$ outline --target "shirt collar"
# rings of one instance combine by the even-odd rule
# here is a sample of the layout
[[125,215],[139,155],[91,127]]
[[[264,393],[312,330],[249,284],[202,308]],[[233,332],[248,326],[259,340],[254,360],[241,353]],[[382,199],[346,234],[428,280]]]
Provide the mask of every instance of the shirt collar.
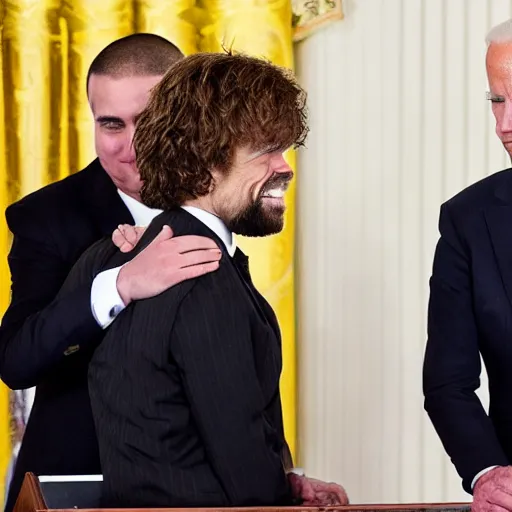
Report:
[[223,242],[229,255],[233,258],[236,248],[236,243],[234,235],[226,226],[220,218],[211,213],[193,206],[182,206],[183,209],[198,219],[213,231]]
[[132,216],[134,220],[136,226],[147,227],[152,221],[156,217],[162,212],[162,210],[149,208],[149,207],[129,196],[120,190],[118,189],[117,191],[122,200]]
[[[229,255],[233,258],[236,248],[235,236],[228,229],[220,218],[204,210],[191,206],[182,206],[182,208],[195,217],[213,231],[223,242]],[[117,191],[119,195],[129,211],[133,218],[136,226],[147,227],[152,221],[156,217],[163,211],[159,209],[154,209],[149,207],[129,196],[120,190]]]

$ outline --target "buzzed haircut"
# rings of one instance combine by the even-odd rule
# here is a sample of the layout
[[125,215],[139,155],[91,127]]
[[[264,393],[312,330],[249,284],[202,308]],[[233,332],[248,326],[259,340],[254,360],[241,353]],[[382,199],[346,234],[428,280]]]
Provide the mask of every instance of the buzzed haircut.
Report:
[[172,64],[184,57],[180,49],[168,40],[155,34],[145,33],[135,33],[119,39],[111,43],[106,47],[95,57],[88,70],[86,86],[88,88],[89,80],[92,74],[99,75],[108,75],[113,77],[148,76],[163,76]]

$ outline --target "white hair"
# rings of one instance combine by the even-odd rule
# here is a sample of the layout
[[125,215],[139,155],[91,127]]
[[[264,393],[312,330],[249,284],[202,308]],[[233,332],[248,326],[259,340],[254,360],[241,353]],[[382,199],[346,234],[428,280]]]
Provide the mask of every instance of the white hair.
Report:
[[485,41],[488,47],[492,43],[512,43],[512,19],[509,19],[493,27],[487,34]]

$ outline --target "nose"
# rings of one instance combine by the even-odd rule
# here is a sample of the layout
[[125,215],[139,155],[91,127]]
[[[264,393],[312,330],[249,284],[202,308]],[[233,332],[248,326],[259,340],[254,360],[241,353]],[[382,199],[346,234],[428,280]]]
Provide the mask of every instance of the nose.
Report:
[[512,132],[512,101],[505,101],[505,106],[501,120],[499,122],[500,131],[503,133],[508,133]]
[[272,160],[272,169],[274,173],[287,173],[292,172],[291,168],[284,157],[284,154],[280,154],[275,156]]

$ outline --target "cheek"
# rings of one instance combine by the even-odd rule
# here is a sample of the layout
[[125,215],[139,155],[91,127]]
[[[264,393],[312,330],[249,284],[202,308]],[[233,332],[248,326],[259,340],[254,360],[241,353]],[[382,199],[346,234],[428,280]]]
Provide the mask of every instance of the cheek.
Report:
[[492,113],[496,122],[496,135],[501,138],[501,122],[503,118],[503,108],[499,108],[502,106],[498,104],[492,106]]
[[273,172],[270,168],[269,170],[259,174],[251,183],[252,195],[253,200],[256,200],[261,192],[266,183],[273,175]]
[[95,138],[97,155],[101,158],[106,160],[111,159],[115,157],[122,151],[123,143],[120,137],[109,135],[99,132],[97,132]]

